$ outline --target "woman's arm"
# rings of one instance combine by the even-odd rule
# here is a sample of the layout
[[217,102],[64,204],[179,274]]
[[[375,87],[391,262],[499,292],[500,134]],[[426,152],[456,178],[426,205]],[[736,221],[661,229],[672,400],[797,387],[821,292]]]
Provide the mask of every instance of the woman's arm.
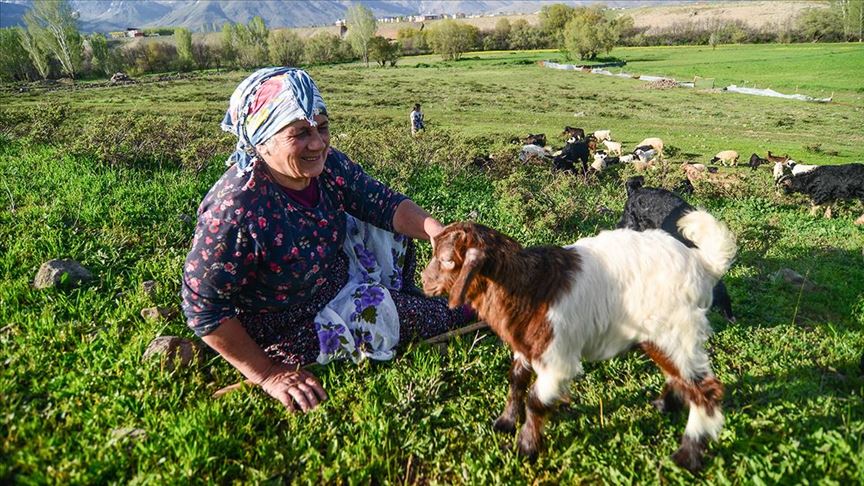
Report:
[[289,410],[296,410],[294,403],[298,405],[303,412],[309,411],[328,398],[317,378],[308,371],[276,363],[272,361],[247,333],[237,318],[229,318],[212,332],[202,337],[203,341],[216,351],[249,380],[259,385],[270,395],[278,400]]
[[410,237],[415,238],[430,240],[443,230],[443,225],[431,216],[410,199],[405,199],[400,203],[395,212],[393,218],[393,227],[395,231]]

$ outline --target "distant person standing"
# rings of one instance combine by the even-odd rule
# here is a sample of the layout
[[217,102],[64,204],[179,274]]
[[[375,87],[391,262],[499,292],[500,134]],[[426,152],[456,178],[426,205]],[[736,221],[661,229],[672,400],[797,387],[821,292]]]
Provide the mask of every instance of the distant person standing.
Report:
[[410,118],[411,130],[412,135],[416,135],[418,131],[425,131],[424,118],[423,112],[421,110],[421,105],[418,103],[414,105],[413,109],[410,114]]

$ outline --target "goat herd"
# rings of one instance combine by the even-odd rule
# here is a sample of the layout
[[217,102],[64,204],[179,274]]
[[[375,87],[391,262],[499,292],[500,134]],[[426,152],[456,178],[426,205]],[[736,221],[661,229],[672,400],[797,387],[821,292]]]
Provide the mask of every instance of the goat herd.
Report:
[[[570,380],[583,373],[582,360],[605,360],[638,345],[658,366],[667,380],[654,406],[661,412],[673,413],[688,405],[689,415],[680,446],[671,458],[679,466],[695,472],[701,468],[708,440],[717,437],[724,423],[721,408],[723,386],[712,371],[705,345],[711,331],[706,312],[712,305],[729,321],[735,321],[729,296],[721,279],[731,264],[737,250],[734,236],[725,224],[665,189],[643,187],[643,178],[637,175],[626,182],[628,197],[618,229],[583,238],[567,247],[546,246],[525,248],[501,232],[474,222],[452,223],[433,239],[433,256],[422,274],[423,288],[428,295],[448,295],[451,308],[469,303],[513,351],[507,404],[493,426],[498,432],[513,433],[521,420],[516,447],[521,454],[535,458],[541,445],[543,424],[554,406],[565,398]],[[549,153],[543,134],[521,139],[523,160],[529,157],[551,158],[555,169],[577,173],[576,163],[584,175],[601,172],[614,163],[634,163],[646,168],[663,156],[663,140],[649,137],[628,154],[622,154],[622,143],[612,141],[609,130],[597,131],[586,137],[583,129],[566,127],[567,143],[561,151]],[[774,162],[775,183],[790,191],[807,193],[816,205],[849,198],[864,199],[864,163],[839,166],[804,166],[769,152],[767,160],[752,154],[749,166],[755,170],[761,164]],[[728,150],[717,154],[710,162],[736,166],[738,153]],[[710,170],[701,164],[686,164],[686,175]],[[596,150],[601,142],[607,150]]]
[[[553,152],[546,148],[546,136],[542,134],[531,134],[524,138],[510,141],[522,144],[520,159],[524,161],[533,158],[551,161],[554,169],[570,173],[580,173],[587,176],[600,174],[609,167],[618,164],[633,164],[637,170],[645,170],[663,160],[664,141],[655,137],[643,139],[630,153],[623,153],[621,142],[612,141],[610,130],[599,130],[587,135],[583,129],[565,126],[563,134],[567,139],[563,148]],[[831,217],[831,204],[840,200],[864,200],[864,164],[826,165],[806,165],[797,163],[787,155],[777,156],[769,150],[766,159],[752,153],[747,164],[754,171],[761,165],[773,164],[774,184],[788,193],[803,193],[810,197],[814,212],[824,207],[826,217]],[[712,157],[707,165],[699,163],[683,163],[682,168],[686,177],[687,186],[707,172],[712,173],[718,169],[710,165],[737,166],[740,156],[736,150],[723,150]],[[864,224],[864,213],[855,221],[856,225]]]

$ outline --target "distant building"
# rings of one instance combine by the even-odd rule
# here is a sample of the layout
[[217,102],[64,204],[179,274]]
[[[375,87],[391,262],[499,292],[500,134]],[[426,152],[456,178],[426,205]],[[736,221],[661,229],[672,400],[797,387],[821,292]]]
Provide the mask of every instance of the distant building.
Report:
[[410,17],[411,21],[416,22],[421,22],[433,20],[437,20],[442,18],[442,15],[438,14],[421,14]]
[[126,31],[126,37],[143,37],[145,36],[144,32],[137,28],[127,28]]

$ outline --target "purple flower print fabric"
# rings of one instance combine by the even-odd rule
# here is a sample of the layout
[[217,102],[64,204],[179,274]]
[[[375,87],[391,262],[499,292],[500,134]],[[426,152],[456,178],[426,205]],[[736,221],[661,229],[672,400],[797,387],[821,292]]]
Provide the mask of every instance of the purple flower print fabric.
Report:
[[317,361],[323,365],[332,360],[349,358],[356,363],[367,357],[378,360],[390,360],[394,355],[394,349],[399,342],[399,316],[391,291],[401,291],[402,274],[408,242],[404,237],[348,216],[346,223],[346,237],[343,247],[348,259],[348,281],[341,290],[315,317],[315,328],[319,337],[320,351]]

